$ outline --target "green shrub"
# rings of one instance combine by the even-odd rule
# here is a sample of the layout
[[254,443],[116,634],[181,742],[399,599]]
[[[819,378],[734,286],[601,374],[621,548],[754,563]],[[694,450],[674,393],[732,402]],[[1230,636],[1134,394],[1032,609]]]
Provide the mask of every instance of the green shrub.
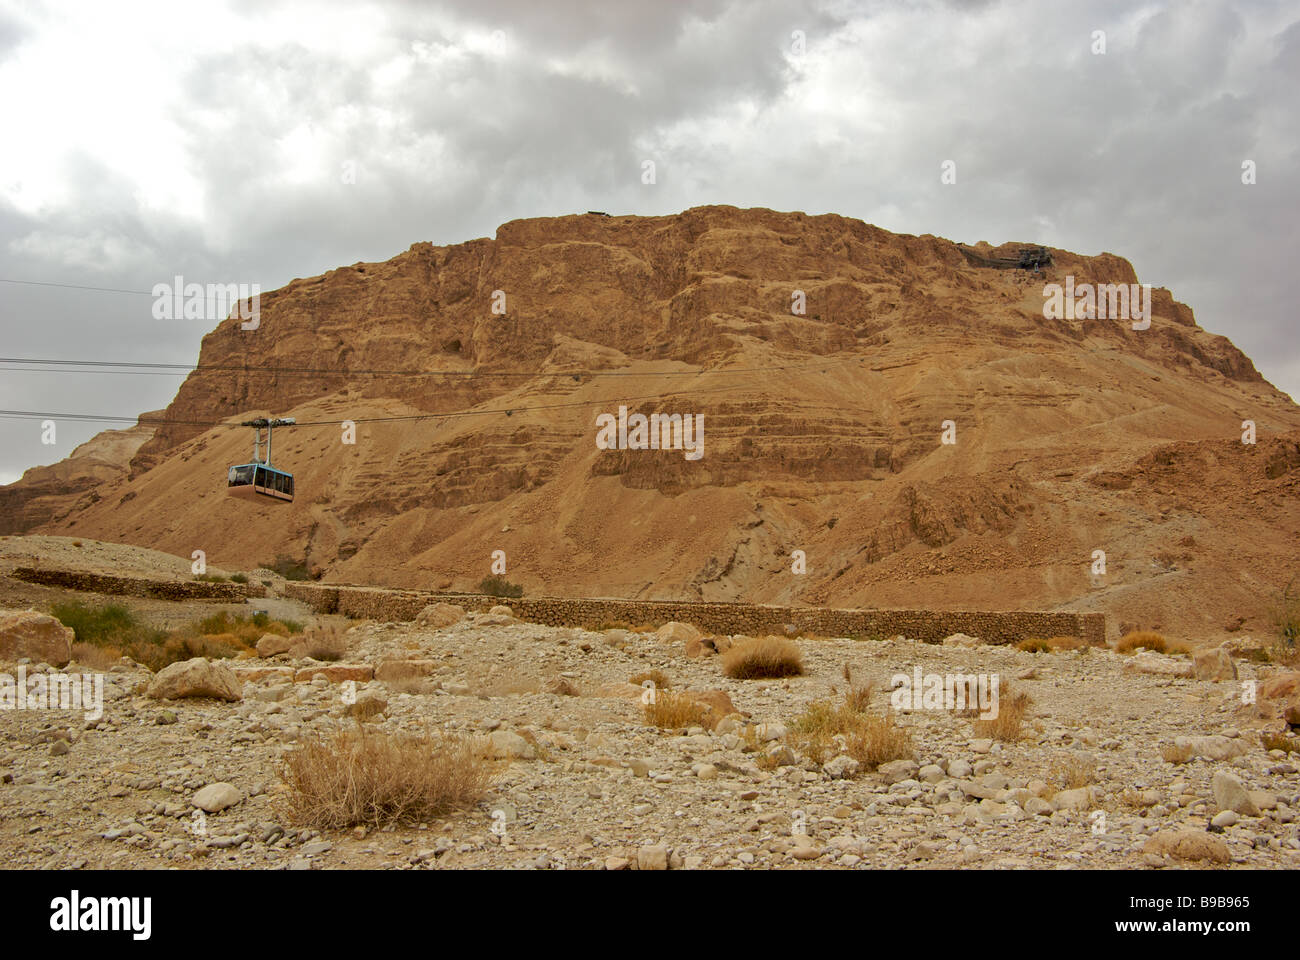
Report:
[[494,575],[483,579],[480,583],[479,587],[482,594],[495,597],[516,598],[523,596],[523,589],[521,585],[511,583],[503,577]]

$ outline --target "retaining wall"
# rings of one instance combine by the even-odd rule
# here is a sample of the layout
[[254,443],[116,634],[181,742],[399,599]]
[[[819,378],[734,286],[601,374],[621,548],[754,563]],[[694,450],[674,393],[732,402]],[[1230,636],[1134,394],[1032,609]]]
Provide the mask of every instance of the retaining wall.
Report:
[[552,626],[657,625],[673,620],[688,622],[713,633],[750,635],[783,631],[788,624],[803,632],[827,636],[890,636],[900,633],[912,639],[936,641],[955,633],[964,633],[990,643],[1013,643],[1028,638],[1077,637],[1093,645],[1105,644],[1105,616],[1101,613],[1015,611],[1011,612],[936,611],[794,607],[737,603],[565,598],[507,598],[293,582],[284,586],[284,596],[307,603],[317,612],[342,614],[351,618],[390,621],[412,621],[428,603],[451,602],[471,611],[485,611],[496,604],[507,604],[519,619]]
[[66,570],[17,567],[10,575],[15,579],[37,584],[105,594],[153,598],[174,601],[241,602],[250,597],[265,597],[266,589],[259,583],[246,583],[197,581],[173,581],[114,576]]

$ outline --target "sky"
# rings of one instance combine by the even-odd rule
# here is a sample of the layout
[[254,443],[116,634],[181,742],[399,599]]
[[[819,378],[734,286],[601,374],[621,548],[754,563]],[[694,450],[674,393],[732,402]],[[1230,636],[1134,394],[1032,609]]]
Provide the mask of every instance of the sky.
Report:
[[[658,216],[709,203],[845,215],[900,233],[933,234],[962,242],[1036,242],[1085,254],[1114,253],[1129,259],[1142,282],[1169,287],[1207,330],[1228,336],[1276,386],[1300,398],[1300,351],[1291,281],[1297,252],[1300,151],[1300,3],[1070,0],[887,3],[808,0],[474,0],[470,2],[37,2],[0,1],[0,356],[193,364],[210,321],[155,318],[150,290],[178,275],[197,283],[256,283],[265,291],[354,262],[386,260],[422,240],[445,245],[491,235],[506,220],[598,210]],[[167,405],[181,376],[18,370],[0,360],[0,409],[134,417]],[[55,444],[44,444],[40,421],[0,418],[0,484],[61,457],[108,424],[56,420]],[[644,161],[655,162],[655,183],[643,183]],[[948,160],[956,182],[940,182]]]

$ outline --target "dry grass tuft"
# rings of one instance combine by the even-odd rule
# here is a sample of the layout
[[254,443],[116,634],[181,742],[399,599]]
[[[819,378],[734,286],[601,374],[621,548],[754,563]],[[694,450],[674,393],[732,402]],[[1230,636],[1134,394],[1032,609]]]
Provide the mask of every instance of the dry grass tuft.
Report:
[[852,692],[837,704],[829,700],[815,701],[793,723],[786,739],[792,748],[818,763],[823,763],[838,753],[844,752],[868,770],[888,761],[913,757],[911,733],[896,725],[891,714],[882,715],[856,708]]
[[1283,732],[1264,732],[1261,736],[1261,742],[1265,751],[1280,750],[1287,753],[1300,752],[1300,738],[1295,738]]
[[1037,638],[1028,638],[1021,641],[1015,645],[1015,649],[1025,652],[1039,653],[1044,652],[1050,652],[1052,648],[1048,640]]
[[303,741],[286,755],[280,771],[288,787],[289,811],[295,821],[321,829],[337,829],[360,825],[378,827],[397,822],[424,822],[476,803],[484,795],[494,776],[494,765],[480,757],[481,747],[472,740],[440,735],[389,734],[358,728]]
[[630,678],[628,682],[641,687],[647,681],[652,681],[656,690],[665,690],[670,688],[670,678],[659,669],[653,669],[638,674]]
[[87,643],[73,643],[72,648],[73,660],[79,665],[101,672],[106,671],[116,664],[122,655],[121,651],[115,647],[99,646]]
[[1056,784],[1062,789],[1077,789],[1096,782],[1097,772],[1095,759],[1083,754],[1073,752],[1060,755],[1054,758],[1048,768],[1046,778],[1049,783]]
[[802,675],[804,671],[801,655],[798,646],[789,640],[774,635],[738,643],[722,656],[722,668],[725,675],[734,679],[777,678]]
[[347,653],[347,643],[341,628],[335,624],[310,629],[291,650],[290,655],[295,658],[309,658],[324,662],[332,662],[343,660]]
[[643,709],[647,722],[661,729],[670,730],[684,729],[696,726],[711,727],[711,710],[704,704],[684,693],[676,693],[669,691],[657,690],[652,702],[644,704]]
[[973,724],[974,734],[980,738],[988,738],[1006,742],[1018,741],[1022,734],[1022,726],[1028,714],[1032,701],[1031,697],[1026,693],[1013,690],[1010,685],[1003,683],[999,691],[997,716],[987,719],[976,719]]
[[1168,645],[1163,635],[1153,631],[1131,631],[1119,640],[1116,647],[1116,651],[1122,654],[1131,653],[1140,648],[1159,653],[1165,652]]
[[869,681],[865,683],[858,682],[855,678],[850,664],[846,661],[843,666],[842,675],[850,687],[845,695],[845,705],[858,713],[864,712],[868,709],[874,690],[874,685]]

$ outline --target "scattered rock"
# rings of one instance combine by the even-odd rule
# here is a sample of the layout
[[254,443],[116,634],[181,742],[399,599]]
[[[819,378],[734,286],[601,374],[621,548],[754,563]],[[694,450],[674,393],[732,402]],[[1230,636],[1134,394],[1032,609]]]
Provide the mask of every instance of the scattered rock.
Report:
[[255,648],[258,656],[262,658],[267,658],[286,653],[295,645],[288,637],[272,634],[265,634],[258,641]]
[[1193,660],[1195,676],[1198,680],[1225,681],[1237,679],[1237,672],[1235,664],[1228,651],[1221,647],[1199,651],[1195,653]]
[[1232,811],[1243,816],[1258,816],[1259,812],[1241,780],[1227,771],[1219,770],[1213,776],[1211,785],[1215,802],[1221,811]]
[[196,792],[192,799],[193,806],[210,813],[217,813],[241,802],[245,795],[231,784],[224,782],[218,782],[206,786]]
[[210,661],[205,658],[194,658],[189,660],[168,665],[156,674],[146,690],[146,696],[156,699],[209,698],[227,701],[242,701],[242,685],[228,665],[223,663]]
[[75,636],[74,631],[53,617],[33,610],[0,610],[0,660],[13,662],[26,657],[37,663],[46,663],[58,667],[66,666],[71,660],[71,646]]
[[1208,860],[1219,863],[1228,863],[1231,858],[1227,843],[1220,838],[1203,830],[1183,829],[1158,832],[1147,840],[1143,848],[1144,852],[1161,856],[1171,856],[1178,860],[1193,861]]
[[441,602],[425,606],[417,616],[415,622],[420,627],[435,630],[454,625],[463,619],[465,615],[464,609],[456,605]]

